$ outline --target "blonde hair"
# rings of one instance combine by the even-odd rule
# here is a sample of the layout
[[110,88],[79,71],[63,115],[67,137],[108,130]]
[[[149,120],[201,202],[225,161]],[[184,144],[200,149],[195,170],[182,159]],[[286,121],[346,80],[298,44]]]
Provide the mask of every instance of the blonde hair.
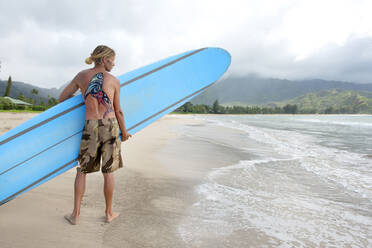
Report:
[[86,59],[85,62],[87,64],[91,64],[94,62],[97,66],[97,64],[101,64],[103,60],[103,58],[108,57],[115,55],[115,51],[109,47],[104,45],[98,45],[91,54],[91,56]]

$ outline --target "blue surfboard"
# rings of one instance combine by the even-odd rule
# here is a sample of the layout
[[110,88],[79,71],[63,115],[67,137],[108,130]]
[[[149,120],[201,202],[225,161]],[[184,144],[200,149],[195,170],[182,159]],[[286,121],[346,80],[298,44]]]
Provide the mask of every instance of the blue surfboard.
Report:
[[[0,136],[0,205],[78,165],[77,160],[85,117],[85,105],[81,93],[49,109]],[[230,53],[220,48],[204,48],[186,52],[167,58],[146,66],[118,76],[121,86],[120,100],[125,119],[125,125],[130,134],[134,134],[153,122],[184,104],[210,86],[222,76],[229,67],[231,60]]]

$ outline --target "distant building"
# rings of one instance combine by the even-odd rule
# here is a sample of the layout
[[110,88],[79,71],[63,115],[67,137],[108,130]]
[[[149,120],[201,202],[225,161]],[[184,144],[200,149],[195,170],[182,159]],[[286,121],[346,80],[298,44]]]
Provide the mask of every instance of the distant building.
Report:
[[18,105],[25,105],[32,106],[32,104],[16,99],[6,96],[7,97],[4,97],[2,98],[9,99],[13,104]]

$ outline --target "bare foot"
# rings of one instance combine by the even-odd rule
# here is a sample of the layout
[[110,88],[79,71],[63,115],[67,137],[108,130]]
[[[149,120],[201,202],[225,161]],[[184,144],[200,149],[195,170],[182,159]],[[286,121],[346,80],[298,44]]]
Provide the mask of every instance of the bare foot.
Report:
[[78,218],[72,215],[68,215],[70,214],[64,216],[64,218],[72,225],[76,225],[78,221]]
[[114,212],[111,214],[106,214],[106,222],[109,223],[111,222],[121,214],[117,213],[114,213]]

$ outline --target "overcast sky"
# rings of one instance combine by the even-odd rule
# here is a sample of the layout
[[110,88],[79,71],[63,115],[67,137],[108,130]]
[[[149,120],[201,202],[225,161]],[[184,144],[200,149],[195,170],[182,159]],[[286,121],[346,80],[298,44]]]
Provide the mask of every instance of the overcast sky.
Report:
[[166,57],[189,50],[204,47],[222,47],[232,54],[232,63],[228,72],[228,76],[242,76],[254,73],[266,77],[297,79],[317,78],[365,83],[372,83],[372,0],[243,0],[239,1],[197,0],[123,0],[107,1],[91,0],[87,1],[71,0],[64,1],[30,0],[19,1],[0,0],[0,56],[1,66],[0,79],[6,80],[10,74],[14,80],[29,83],[46,88],[59,87],[74,77],[78,71],[90,67],[83,62],[97,45],[104,44],[112,47],[116,52],[116,66],[112,73],[118,75]]

